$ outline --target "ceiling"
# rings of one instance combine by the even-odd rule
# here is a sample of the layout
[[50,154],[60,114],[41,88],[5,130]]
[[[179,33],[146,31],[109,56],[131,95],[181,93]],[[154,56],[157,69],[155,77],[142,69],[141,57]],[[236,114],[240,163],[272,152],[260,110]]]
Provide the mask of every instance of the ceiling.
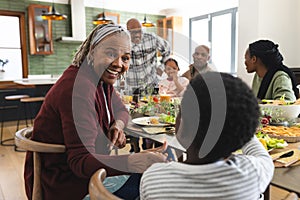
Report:
[[[188,15],[192,13],[200,13],[206,11],[206,13],[213,8],[217,7],[224,6],[224,4],[237,4],[238,0],[210,0],[208,1],[200,0],[154,0],[148,1],[150,3],[144,3],[147,1],[142,0],[84,0],[84,5],[87,7],[96,7],[114,10],[126,11],[130,12],[143,13],[156,14],[165,15],[184,14]],[[55,3],[69,4],[69,0],[54,0]],[[35,0],[42,2],[52,2],[52,0]],[[83,1],[81,0],[72,0],[75,1]]]
[[177,9],[181,7],[183,1],[181,0],[152,0],[147,2],[149,2],[147,5],[146,1],[142,0],[85,0],[85,4],[86,6],[97,7],[105,7],[106,9],[121,10],[131,12],[145,13],[154,14],[165,14],[163,13],[165,9]]

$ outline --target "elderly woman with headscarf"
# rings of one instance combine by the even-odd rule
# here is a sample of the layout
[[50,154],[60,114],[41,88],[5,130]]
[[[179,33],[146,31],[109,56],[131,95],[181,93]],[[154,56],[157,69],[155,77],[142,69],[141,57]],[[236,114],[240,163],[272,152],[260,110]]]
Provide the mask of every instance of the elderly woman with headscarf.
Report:
[[286,67],[283,63],[283,57],[278,49],[278,44],[274,44],[272,41],[266,40],[260,40],[250,44],[245,54],[245,63],[247,72],[250,73],[256,72],[252,84],[252,89],[254,93],[258,99],[264,99],[277,100],[282,97],[286,100],[291,101],[295,101],[299,96],[299,92],[297,88],[294,75],[289,68]]
[[[139,184],[140,174],[131,173],[141,173],[153,163],[165,161],[166,157],[159,150],[163,151],[165,146],[155,152],[147,152],[128,155],[112,156],[110,152],[113,146],[120,149],[126,145],[126,137],[123,130],[129,119],[128,112],[113,88],[115,81],[128,69],[130,57],[130,36],[127,31],[117,25],[109,24],[96,27],[82,44],[74,57],[72,65],[68,67],[60,78],[47,94],[44,102],[35,120],[32,139],[38,141],[65,145],[66,153],[48,154],[41,155],[42,165],[41,180],[43,199],[64,199],[81,200],[87,195],[89,179],[99,168],[105,168],[109,176],[127,174],[131,175],[125,184],[115,194],[126,199],[133,199],[139,195]],[[26,156],[25,171],[25,184],[27,197],[32,199],[33,179],[33,163],[32,152],[28,152]]]

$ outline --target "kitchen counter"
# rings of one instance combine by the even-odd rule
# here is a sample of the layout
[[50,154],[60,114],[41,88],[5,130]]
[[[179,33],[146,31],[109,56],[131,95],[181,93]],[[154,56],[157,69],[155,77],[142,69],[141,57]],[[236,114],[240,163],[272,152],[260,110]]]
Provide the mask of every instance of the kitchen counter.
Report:
[[55,84],[58,79],[59,78],[44,78],[46,79],[42,78],[44,79],[24,79],[16,80],[13,82],[21,85],[51,85]]

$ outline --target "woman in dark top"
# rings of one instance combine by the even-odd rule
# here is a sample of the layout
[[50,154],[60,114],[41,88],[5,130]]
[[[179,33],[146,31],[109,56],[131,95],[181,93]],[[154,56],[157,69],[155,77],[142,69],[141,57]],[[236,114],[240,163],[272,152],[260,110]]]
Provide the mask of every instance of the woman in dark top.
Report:
[[[64,72],[62,76],[47,94],[46,98],[35,120],[32,139],[38,141],[49,143],[62,144],[66,146],[66,152],[58,154],[45,154],[41,155],[42,167],[41,180],[43,199],[82,199],[88,194],[88,182],[93,173],[100,168],[105,168],[109,176],[136,173],[141,173],[153,163],[165,161],[166,157],[160,153],[147,152],[129,155],[113,156],[109,155],[113,146],[120,148],[126,146],[126,137],[123,130],[129,119],[128,111],[124,106],[112,86],[118,78],[128,69],[130,57],[130,36],[122,27],[110,24],[96,27],[82,44],[74,57],[72,65]],[[32,199],[33,175],[33,168],[32,153],[28,152],[26,156],[25,171],[25,185],[28,198]],[[139,178],[133,183],[128,179],[127,183],[133,184],[130,188],[136,192],[134,196],[138,196]],[[123,190],[125,194],[116,193],[127,199],[135,197],[122,196],[131,193]]]

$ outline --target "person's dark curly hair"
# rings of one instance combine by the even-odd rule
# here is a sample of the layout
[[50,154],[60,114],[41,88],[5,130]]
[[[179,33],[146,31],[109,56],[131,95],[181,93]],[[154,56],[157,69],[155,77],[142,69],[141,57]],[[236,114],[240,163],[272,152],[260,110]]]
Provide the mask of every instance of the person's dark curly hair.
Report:
[[[214,72],[206,72],[208,73],[198,75],[193,79],[191,81],[184,94],[181,104],[181,110],[182,134],[183,140],[179,138],[179,140],[184,147],[189,151],[194,153],[198,152],[203,144],[205,146],[204,140],[208,132],[209,132],[214,139],[214,145],[208,154],[204,158],[209,162],[213,162],[227,157],[233,152],[239,149],[252,138],[258,125],[258,121],[260,114],[258,103],[256,98],[249,87],[239,78],[234,77],[230,74]],[[224,123],[223,127],[221,126],[220,133],[208,131],[217,125],[221,125]],[[223,108],[218,107],[221,104]],[[216,115],[212,113],[218,113]],[[190,142],[187,142],[188,138]]]

